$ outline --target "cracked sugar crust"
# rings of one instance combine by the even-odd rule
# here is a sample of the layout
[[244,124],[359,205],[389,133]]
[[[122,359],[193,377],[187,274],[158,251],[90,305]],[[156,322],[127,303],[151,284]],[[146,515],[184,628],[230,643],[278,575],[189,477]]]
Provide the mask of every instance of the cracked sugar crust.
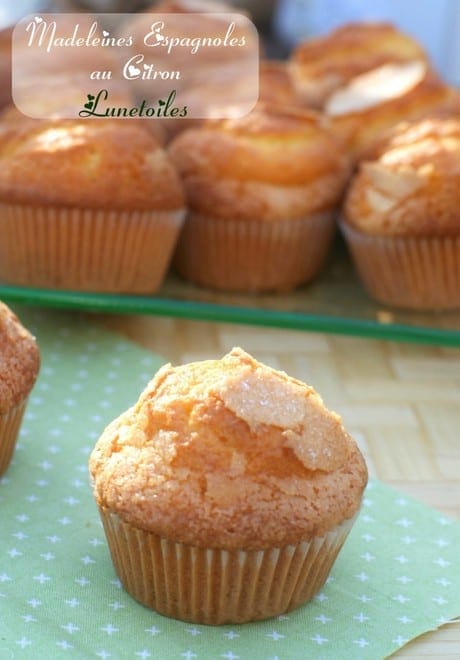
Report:
[[204,547],[251,549],[286,545],[322,535],[357,512],[367,480],[367,469],[357,446],[345,430],[339,417],[327,409],[312,387],[259,363],[241,349],[234,349],[223,358],[175,367],[166,364],[144,390],[136,405],[110,424],[96,444],[89,461],[97,505],[117,513],[131,524],[174,540]]
[[331,31],[327,34],[301,41],[295,48],[289,59],[289,65],[295,85],[305,101],[317,107],[321,108],[333,92],[357,76],[378,67],[391,63],[401,63],[415,61],[428,62],[428,57],[421,45],[409,35],[402,32],[389,22],[349,22]]
[[34,384],[39,371],[40,361],[39,349],[35,340],[31,334],[21,323],[18,318],[4,303],[0,302],[0,414],[5,413],[22,402],[28,395]]
[[460,216],[458,210],[460,203],[460,120],[456,117],[444,117],[440,116],[400,123],[374,145],[374,153],[370,150],[367,160],[363,161],[349,188],[344,205],[344,217],[349,224],[368,234],[394,236],[435,236],[458,235],[460,231]]
[[223,219],[272,222],[280,222],[335,208],[340,201],[350,173],[350,165],[348,155],[333,134],[329,122],[322,114],[291,107],[283,108],[261,104],[245,118],[207,121],[200,127],[184,131],[169,144],[168,153],[179,172],[185,187],[188,204],[192,210]]

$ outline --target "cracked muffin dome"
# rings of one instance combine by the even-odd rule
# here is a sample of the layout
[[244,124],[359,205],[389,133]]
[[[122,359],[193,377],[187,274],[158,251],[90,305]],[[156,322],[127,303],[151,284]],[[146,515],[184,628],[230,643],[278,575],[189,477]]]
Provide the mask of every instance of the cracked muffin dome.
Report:
[[411,122],[402,122],[384,137],[369,151],[349,189],[344,208],[345,221],[357,229],[370,234],[424,236],[460,234],[460,219],[458,211],[460,204],[460,120],[454,117],[433,117]]
[[0,302],[0,476],[5,472],[9,465],[15,448],[17,438],[29,395],[35,383],[40,367],[40,354],[38,346],[33,336],[21,323],[17,316],[4,303]]
[[373,145],[352,181],[344,203],[342,229],[361,280],[371,296],[381,303],[408,309],[427,310],[450,310],[460,308],[460,218],[458,210],[460,202],[460,119],[442,114],[438,116],[400,124]]
[[0,414],[3,414],[20,403],[30,392],[35,382],[40,367],[40,356],[37,344],[33,336],[21,323],[18,318],[4,303],[0,302]]
[[183,278],[199,285],[218,290],[244,292],[287,291],[316,277],[325,264],[335,232],[335,213],[347,184],[350,171],[348,155],[332,134],[326,118],[319,114],[298,108],[260,102],[250,114],[242,118],[204,122],[199,128],[186,130],[173,140],[168,151],[183,181],[189,209],[172,263]]
[[358,76],[332,94],[325,105],[324,111],[331,122],[334,133],[346,146],[353,162],[360,161],[365,153],[384,133],[402,120],[416,120],[443,111],[447,113],[455,110],[457,103],[455,91],[441,79],[437,73],[422,62],[421,61],[387,64]]
[[387,22],[350,22],[324,35],[303,41],[294,50],[289,60],[289,66],[298,92],[305,102],[314,107],[322,108],[331,94],[357,76],[371,70],[389,63],[428,62],[428,57],[421,45],[415,40]]
[[322,536],[356,514],[367,478],[366,466],[357,446],[345,430],[339,417],[326,409],[321,399],[311,387],[259,363],[241,349],[234,349],[222,359],[199,362],[177,367],[164,366],[145,389],[136,405],[108,426],[92,451],[90,467],[96,501],[101,509],[115,512],[131,525],[175,541],[201,547],[258,549],[284,546]]
[[252,221],[259,219],[269,222],[280,222],[285,219],[303,217],[307,214],[335,207],[341,197],[349,176],[350,164],[347,155],[333,135],[328,121],[322,114],[293,107],[272,106],[262,103],[252,112],[244,118],[208,121],[198,128],[185,131],[170,144],[169,153],[183,179],[189,204],[192,210],[223,218],[237,218]]
[[165,365],[147,386],[136,404],[106,428],[90,456],[89,464],[95,497],[116,573],[127,592],[138,601],[164,615],[201,624],[216,625],[264,619],[289,611],[311,599],[320,590],[355,520],[368,475],[364,460],[336,414],[329,412],[311,387],[259,363],[238,347],[219,360],[209,360],[176,367]]

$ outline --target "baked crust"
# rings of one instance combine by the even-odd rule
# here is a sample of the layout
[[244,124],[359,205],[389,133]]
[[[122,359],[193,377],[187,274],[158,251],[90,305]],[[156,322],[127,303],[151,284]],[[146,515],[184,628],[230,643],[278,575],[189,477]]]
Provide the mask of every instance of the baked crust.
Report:
[[[330,97],[325,107],[325,111],[329,118],[335,135],[346,145],[354,161],[361,159],[366,151],[382,133],[404,119],[417,119],[440,110],[455,107],[455,96],[452,89],[440,78],[436,72],[419,62],[390,65],[375,69],[351,81],[349,87],[338,91]],[[345,105],[340,110],[340,101],[346,102],[347,97],[352,104],[355,95],[358,107],[347,110]],[[396,76],[400,76],[402,81],[399,87],[395,86]],[[381,99],[375,93],[381,81]],[[386,97],[385,92],[386,84],[393,86]],[[359,108],[359,100],[363,104]]]
[[367,479],[367,470],[362,456],[336,414],[328,411],[313,388],[259,363],[241,349],[234,349],[221,360],[210,360],[174,368],[168,364],[160,370],[144,391],[136,405],[107,427],[91,454],[90,471],[98,506],[116,513],[131,524],[169,539],[202,547],[253,549],[286,545],[322,535],[356,514]]
[[0,302],[0,413],[5,413],[21,403],[26,399],[34,384],[38,374],[40,365],[40,356],[38,346],[33,336],[21,323],[18,318],[4,303]]
[[86,208],[157,210],[170,210],[182,208],[184,204],[182,187],[176,171],[166,153],[148,132],[133,122],[102,120],[91,121],[79,120],[29,121],[19,125],[0,144],[0,200],[6,202],[37,205],[53,205]]
[[334,207],[341,197],[349,171],[348,159],[330,131],[324,118],[316,113],[285,108],[259,105],[254,111],[242,119],[207,122],[198,128],[185,131],[170,144],[169,152],[184,181],[189,204],[193,210],[225,218],[276,221],[287,217],[292,218]]
[[304,101],[313,107],[321,108],[332,92],[345,85],[348,81],[365,72],[388,63],[399,63],[416,60],[428,62],[427,56],[421,45],[411,37],[403,33],[390,23],[382,22],[370,23],[364,22],[348,23],[325,35],[302,42],[294,49],[289,61],[292,74],[298,92]]
[[400,123],[374,146],[373,152],[368,152],[368,160],[362,162],[359,169],[350,186],[344,205],[344,215],[346,222],[366,233],[382,235],[406,236],[433,236],[458,235],[460,231],[460,120],[454,117],[434,117],[411,122]]

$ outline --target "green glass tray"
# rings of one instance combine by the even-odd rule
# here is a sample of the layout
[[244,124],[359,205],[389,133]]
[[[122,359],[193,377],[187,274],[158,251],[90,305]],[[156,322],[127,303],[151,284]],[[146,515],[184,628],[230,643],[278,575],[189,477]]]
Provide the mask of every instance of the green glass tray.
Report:
[[314,331],[451,346],[460,346],[460,312],[438,313],[413,313],[385,307],[371,300],[361,286],[342,242],[338,241],[330,260],[323,272],[315,281],[286,294],[230,295],[202,289],[185,282],[171,272],[160,290],[151,296],[116,295],[37,289],[0,285],[0,298],[7,302],[19,302],[47,307],[74,309],[96,312],[146,314],[170,316],[194,319],[231,322]]

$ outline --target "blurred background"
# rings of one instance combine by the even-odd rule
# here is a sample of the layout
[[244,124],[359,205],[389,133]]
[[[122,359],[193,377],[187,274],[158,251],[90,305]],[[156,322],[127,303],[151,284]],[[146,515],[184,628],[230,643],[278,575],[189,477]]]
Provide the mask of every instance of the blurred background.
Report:
[[[460,85],[460,0],[227,0],[236,7],[248,10],[257,26],[266,39],[269,55],[280,57],[287,55],[295,44],[309,37],[322,34],[345,22],[359,20],[388,20],[420,41],[429,53],[435,66],[451,84]],[[128,12],[138,11],[152,4],[152,0],[21,0],[17,2],[10,0],[0,0],[0,28],[10,25],[29,13],[37,11],[78,11],[82,10]]]
[[288,50],[297,42],[310,36],[324,33],[345,22],[360,20],[388,20],[410,35],[414,37],[424,45],[437,69],[453,84],[460,84],[460,0],[278,0],[274,8],[273,29],[277,39]]

